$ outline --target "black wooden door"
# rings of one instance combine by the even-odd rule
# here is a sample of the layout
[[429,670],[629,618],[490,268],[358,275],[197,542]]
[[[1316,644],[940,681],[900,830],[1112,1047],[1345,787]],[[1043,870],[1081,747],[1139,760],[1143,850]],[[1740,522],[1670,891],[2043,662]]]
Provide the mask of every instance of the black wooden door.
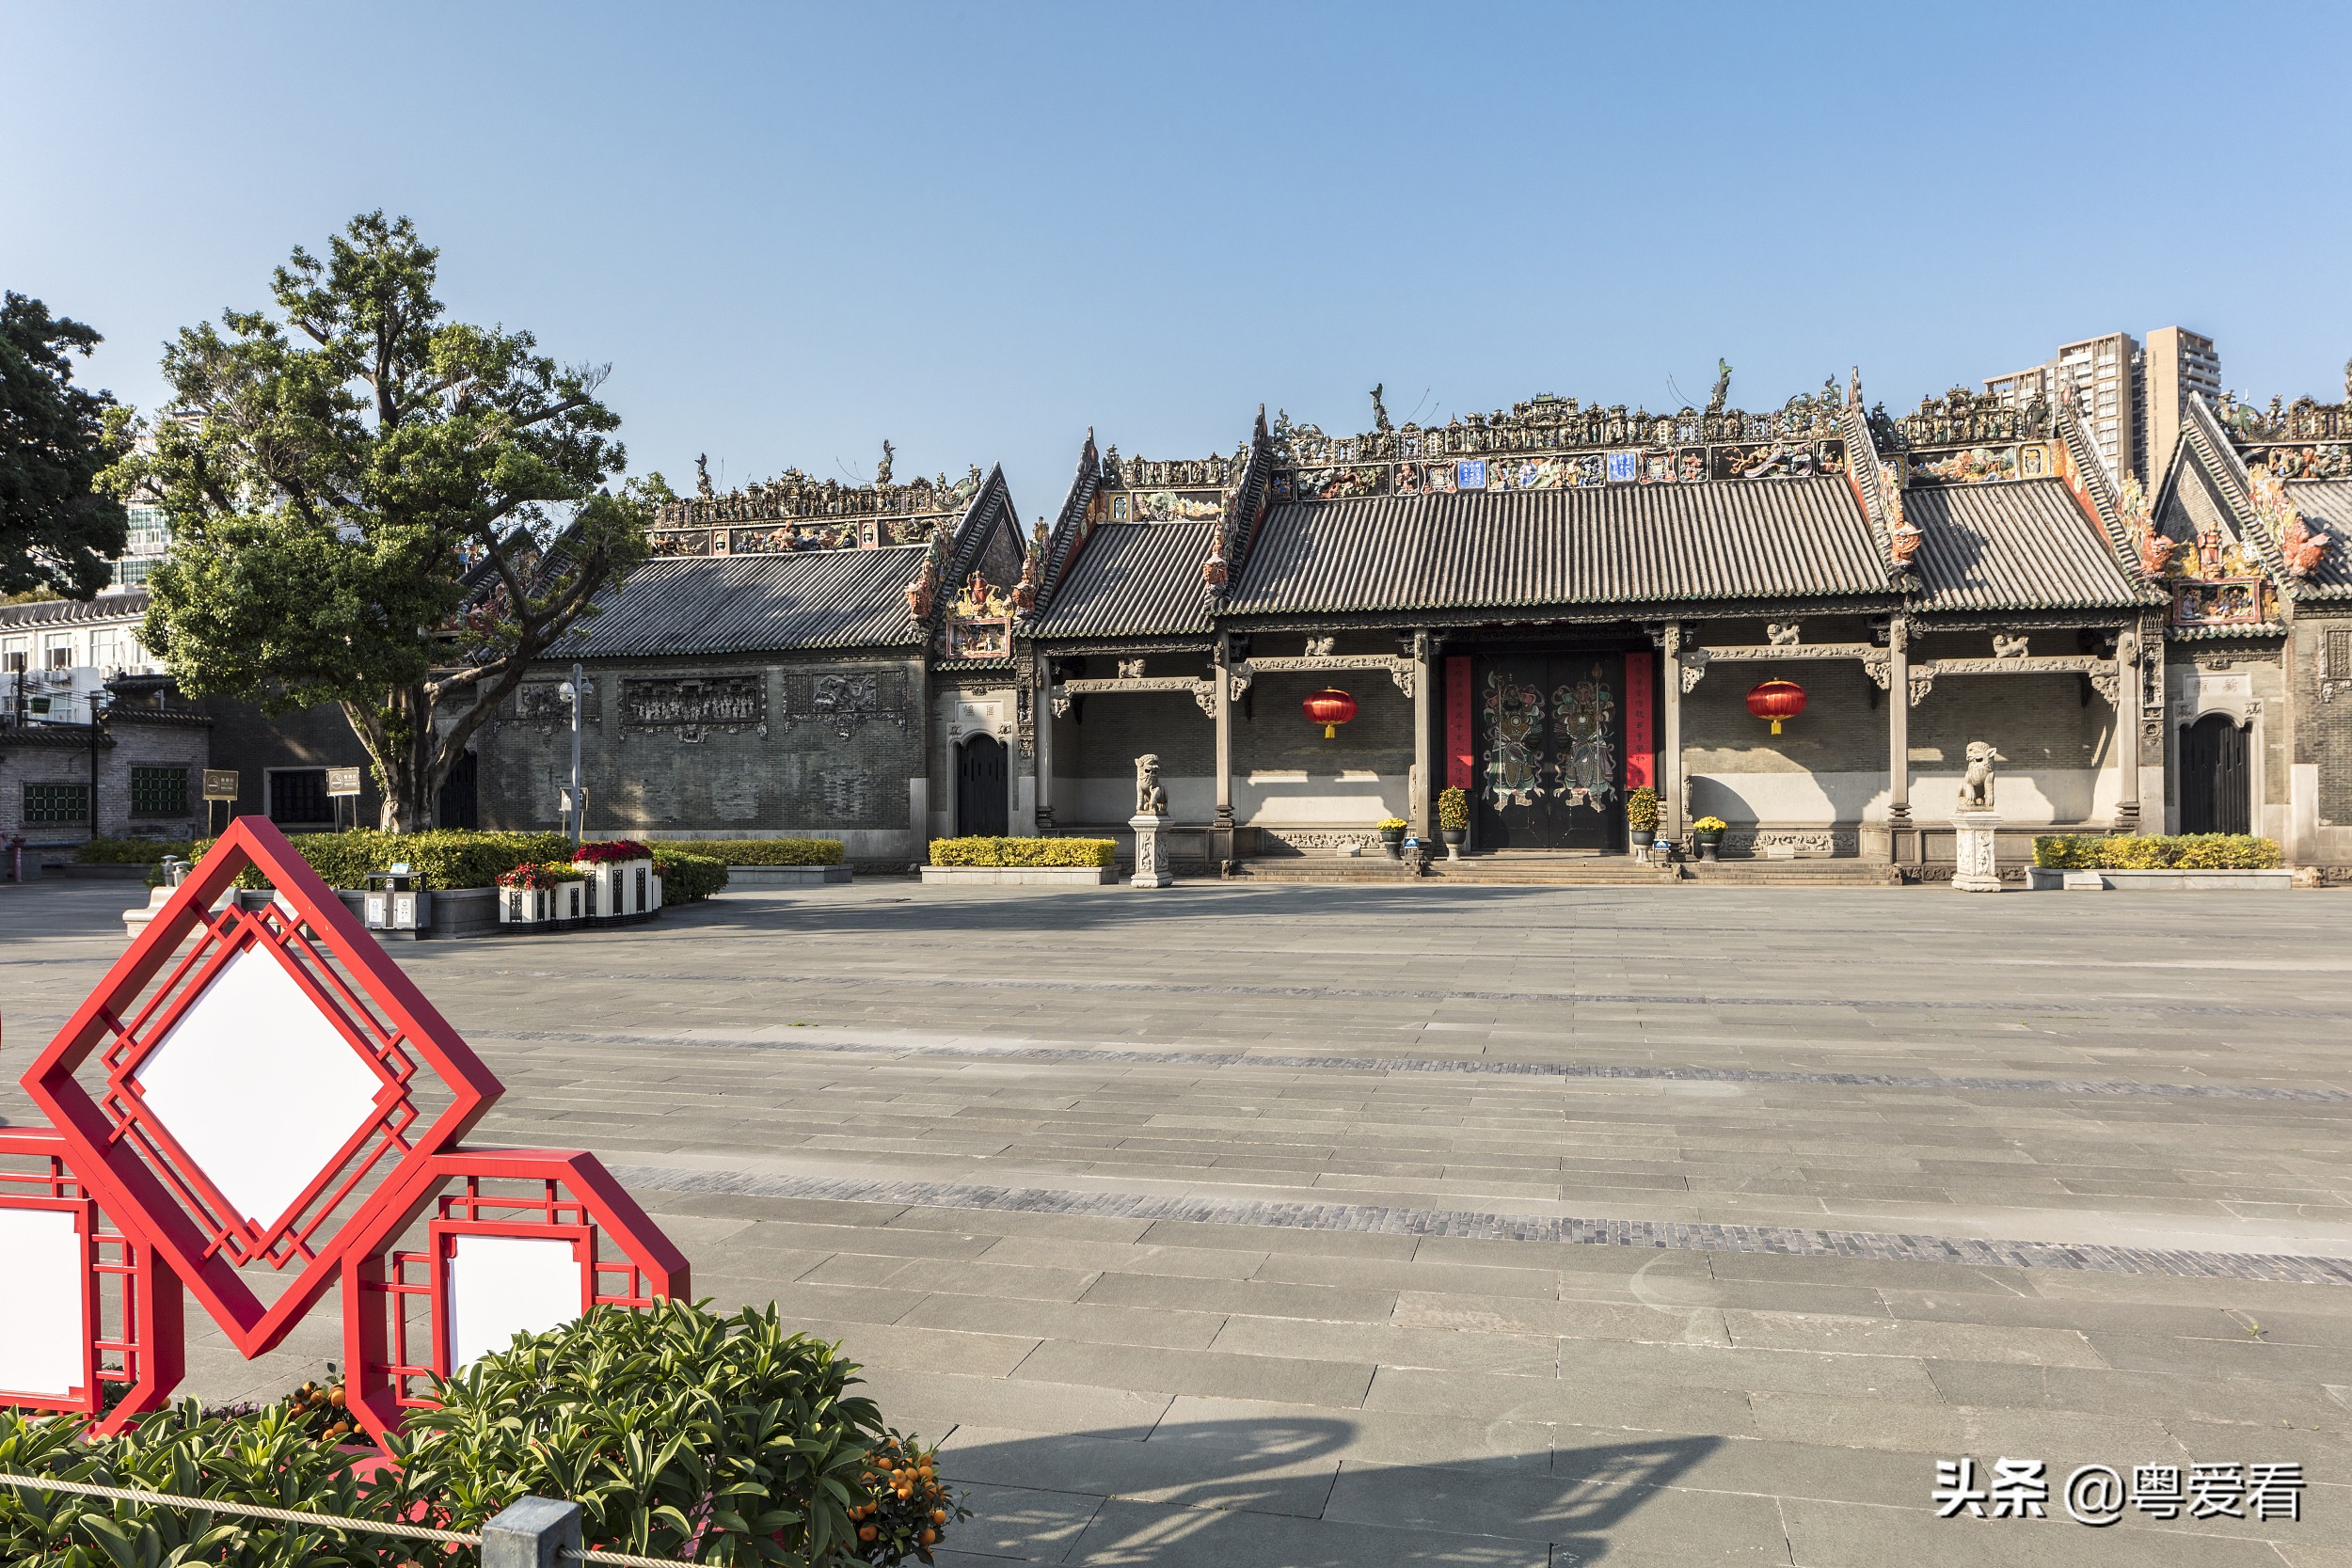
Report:
[[962,835],[1002,836],[1009,832],[1008,767],[1006,747],[993,736],[977,734],[959,747],[957,768],[957,806],[958,832]]
[[438,793],[435,824],[441,829],[476,830],[479,826],[478,797],[478,767],[476,753],[469,748],[453,766]]
[[1621,850],[1625,844],[1623,782],[1623,657],[1615,653],[1550,654],[1532,652],[1483,656],[1474,667],[1476,708],[1473,724],[1479,768],[1474,847]]
[[2250,830],[2250,786],[2247,732],[2225,715],[2212,713],[2190,726],[2183,734],[2180,752],[2182,832],[2193,833],[2248,833]]

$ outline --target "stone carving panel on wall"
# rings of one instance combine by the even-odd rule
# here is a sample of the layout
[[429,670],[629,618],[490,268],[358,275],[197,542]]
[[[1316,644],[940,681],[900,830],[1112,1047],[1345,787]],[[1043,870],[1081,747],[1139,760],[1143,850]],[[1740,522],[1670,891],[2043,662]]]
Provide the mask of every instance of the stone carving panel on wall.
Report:
[[765,696],[763,676],[739,675],[625,679],[621,687],[622,721],[626,730],[674,731],[682,741],[697,741],[709,733],[765,732]]
[[821,724],[846,739],[859,725],[871,721],[890,722],[903,731],[910,721],[906,699],[904,671],[891,670],[815,673],[789,673],[785,677],[784,722],[793,726],[806,721]]

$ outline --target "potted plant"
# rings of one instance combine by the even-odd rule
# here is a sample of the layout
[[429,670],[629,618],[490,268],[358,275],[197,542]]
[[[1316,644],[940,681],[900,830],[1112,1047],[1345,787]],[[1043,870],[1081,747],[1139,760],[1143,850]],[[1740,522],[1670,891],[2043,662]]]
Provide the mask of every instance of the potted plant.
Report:
[[1692,832],[1703,861],[1710,863],[1718,862],[1721,838],[1728,824],[1723,819],[1710,815],[1699,818],[1692,825]]
[[499,875],[496,880],[499,924],[528,928],[546,926],[553,917],[553,879],[548,866],[527,862]]
[[1653,787],[1644,786],[1629,791],[1627,798],[1627,819],[1631,847],[1638,861],[1648,862],[1654,843],[1660,816],[1657,791]]
[[1387,816],[1379,820],[1375,826],[1385,852],[1390,858],[1400,858],[1402,840],[1408,825],[1402,817]]
[[635,840],[616,839],[582,843],[575,852],[573,862],[588,878],[586,918],[603,924],[647,918],[660,910],[653,885],[654,871],[651,847]]
[[539,868],[549,879],[548,895],[550,901],[549,929],[558,932],[575,930],[586,923],[589,872],[572,863],[546,863]]
[[1449,787],[1440,792],[1438,802],[1441,842],[1446,846],[1448,860],[1459,860],[1458,849],[1466,842],[1469,829],[1469,800],[1467,791],[1459,787]]

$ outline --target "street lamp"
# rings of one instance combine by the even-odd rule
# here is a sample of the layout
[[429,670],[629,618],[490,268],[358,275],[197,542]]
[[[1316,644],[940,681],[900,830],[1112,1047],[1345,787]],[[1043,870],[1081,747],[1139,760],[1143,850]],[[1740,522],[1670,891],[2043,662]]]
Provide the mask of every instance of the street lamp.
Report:
[[89,728],[89,778],[88,828],[91,841],[95,842],[100,836],[100,792],[102,746],[110,732],[109,711],[113,694],[102,688],[93,689],[87,698]]
[[566,830],[577,846],[584,837],[584,800],[582,792],[581,716],[584,684],[581,665],[576,661],[572,666],[570,678],[558,688],[569,707],[571,740],[570,764],[570,785],[565,803]]

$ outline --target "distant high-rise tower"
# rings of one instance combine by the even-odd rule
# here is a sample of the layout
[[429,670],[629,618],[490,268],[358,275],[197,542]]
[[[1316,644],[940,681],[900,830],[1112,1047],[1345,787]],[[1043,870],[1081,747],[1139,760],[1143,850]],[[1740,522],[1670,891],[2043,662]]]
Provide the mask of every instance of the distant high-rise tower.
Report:
[[2151,331],[2145,349],[2128,333],[2111,333],[2065,344],[2044,364],[1984,380],[1987,392],[2021,407],[2039,394],[2054,404],[2071,385],[2082,425],[2118,477],[2134,476],[2153,491],[2172,453],[2188,391],[2202,391],[2211,401],[2219,398],[2218,362],[2212,341],[2176,326]]
[[2146,339],[2143,372],[2147,471],[2145,482],[2153,493],[2172,458],[2189,393],[2201,393],[2209,403],[2218,404],[2221,393],[2217,355],[2212,340],[2178,326],[2151,330]]

